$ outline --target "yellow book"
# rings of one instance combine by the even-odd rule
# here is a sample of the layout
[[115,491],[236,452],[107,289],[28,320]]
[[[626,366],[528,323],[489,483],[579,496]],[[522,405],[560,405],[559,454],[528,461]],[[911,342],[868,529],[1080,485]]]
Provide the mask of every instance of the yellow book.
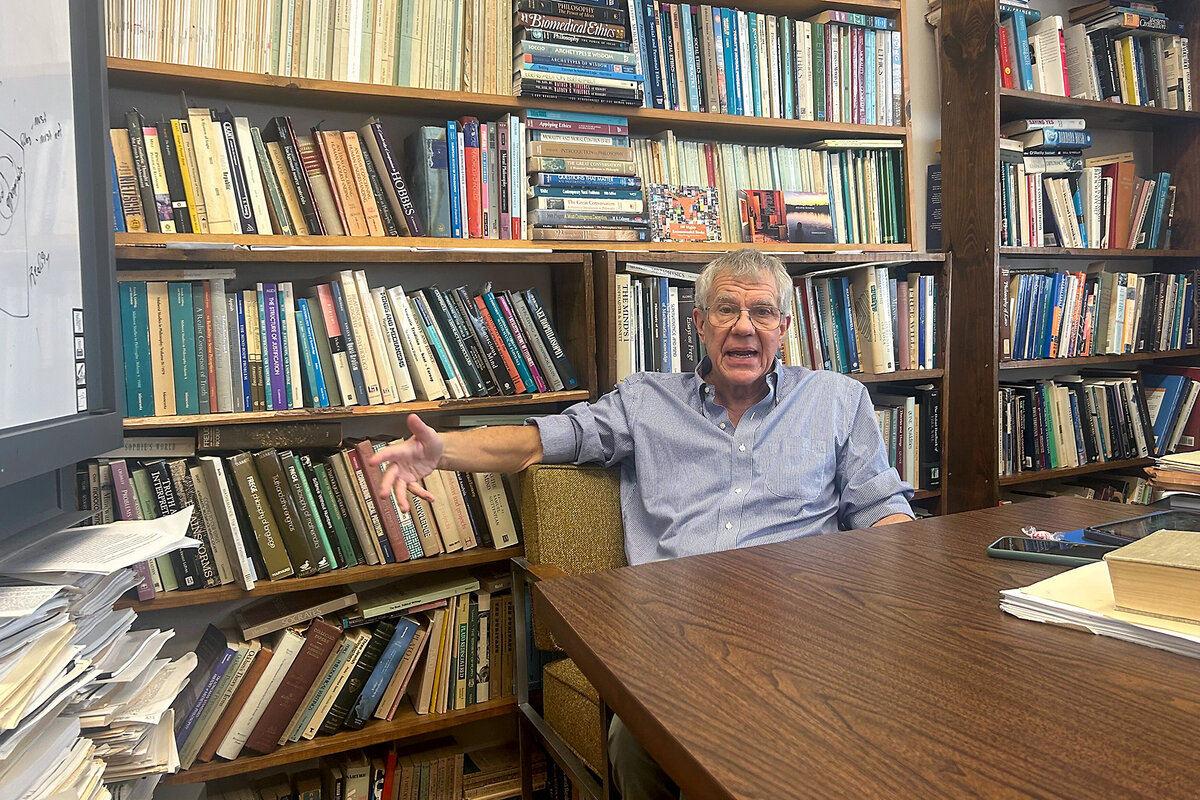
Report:
[[1124,102],[1131,104],[1139,104],[1139,97],[1135,67],[1135,62],[1133,50],[1133,37],[1125,37],[1119,40],[1121,48],[1121,58],[1124,65],[1124,91],[1125,95]]
[[1200,532],[1174,530],[1160,530],[1130,544],[1105,554],[1116,608],[1120,610],[1200,624]]
[[206,208],[203,203],[203,196],[197,181],[195,155],[190,134],[190,126],[188,120],[172,119],[171,126],[183,182],[186,200],[193,232],[198,233],[208,233]]
[[147,281],[147,303],[149,322],[149,361],[152,373],[152,385],[154,393],[154,408],[156,416],[173,416],[176,412],[174,378],[174,370],[172,360],[172,344],[167,281]]

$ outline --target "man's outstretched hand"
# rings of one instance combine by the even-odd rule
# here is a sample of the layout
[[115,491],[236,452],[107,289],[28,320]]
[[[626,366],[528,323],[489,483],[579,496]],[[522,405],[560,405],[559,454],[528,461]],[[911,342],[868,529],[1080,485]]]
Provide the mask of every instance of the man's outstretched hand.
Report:
[[406,421],[412,436],[402,442],[384,447],[368,459],[371,465],[377,467],[386,462],[387,466],[380,487],[380,499],[386,499],[398,482],[406,489],[397,495],[397,500],[402,511],[410,512],[407,491],[432,503],[434,499],[420,481],[437,469],[444,450],[444,443],[441,436],[414,414],[410,414]]

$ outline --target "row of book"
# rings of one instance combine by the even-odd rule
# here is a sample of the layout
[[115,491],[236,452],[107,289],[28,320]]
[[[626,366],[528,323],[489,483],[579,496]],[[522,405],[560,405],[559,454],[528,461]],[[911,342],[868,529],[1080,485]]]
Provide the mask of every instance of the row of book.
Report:
[[647,78],[647,106],[678,110],[776,118],[878,125],[903,125],[901,36],[894,18],[837,10],[823,11],[804,20],[702,4],[649,3],[641,0],[636,4],[645,9],[638,27],[639,67]]
[[400,713],[439,714],[514,694],[513,673],[514,619],[510,593],[495,594],[483,584],[501,586],[503,580],[465,576],[429,581],[410,592],[424,598],[408,612],[372,623],[343,627],[335,617],[315,616],[300,623],[275,620],[270,631],[248,638],[209,624],[196,649],[198,665],[186,690],[177,697],[175,735],[182,769],[217,758],[235,759],[245,751],[267,755],[283,745],[345,730],[359,730],[373,720],[392,721]]
[[[293,775],[278,773],[246,782],[240,779],[209,784],[209,797],[215,800],[499,800],[520,793],[520,755],[514,745],[494,745],[469,751],[453,740],[440,739],[403,749],[393,745],[387,748],[353,752],[321,758],[317,767],[300,771]],[[538,749],[533,755],[533,783],[535,792],[547,788],[547,758]]]
[[655,215],[679,206],[680,201],[650,195],[655,185],[664,183],[673,195],[690,190],[689,202],[700,199],[720,223],[712,226],[709,240],[736,243],[829,243],[886,244],[907,242],[903,141],[890,139],[826,139],[803,148],[773,147],[679,140],[670,130],[651,139],[633,139],[634,159],[647,191],[652,223],[658,230],[670,230],[668,225],[655,222]]
[[889,463],[902,479],[919,491],[940,488],[941,454],[941,390],[932,383],[918,386],[891,386],[884,392],[872,386],[871,393],[874,410],[888,456]]
[[1068,479],[1038,482],[1031,484],[1004,488],[1000,503],[1025,501],[1031,498],[1069,496],[1135,505],[1148,505],[1156,502],[1161,494],[1143,474],[1123,474],[1119,472],[1104,472],[1077,476]]
[[1143,370],[1143,379],[1151,421],[1154,431],[1156,447],[1154,455],[1161,457],[1168,454],[1195,450],[1200,439],[1200,414],[1196,414],[1196,400],[1200,392],[1200,368],[1157,365],[1152,369]]
[[1196,272],[1142,274],[1110,271],[1105,261],[1089,265],[1087,272],[1019,271],[1001,266],[1002,295],[1001,354],[1010,359],[1072,358],[1099,355],[1180,350],[1194,346],[1197,321],[1196,287],[1200,284]]
[[269,448],[254,453],[151,460],[101,459],[83,463],[77,469],[77,494],[81,508],[97,511],[105,521],[153,519],[193,506],[188,533],[201,544],[196,548],[183,548],[135,566],[140,578],[137,597],[147,601],[161,592],[207,588],[233,583],[249,591],[257,581],[309,576],[354,566],[396,563],[484,546],[498,549],[518,544],[517,519],[504,481],[499,474],[434,471],[422,483],[438,502],[409,495],[410,512],[402,511],[394,493],[380,500],[382,470],[365,463],[384,443],[359,440],[324,454]]
[[1149,457],[1156,446],[1141,375],[1138,371],[1113,371],[1091,370],[1077,375],[1061,376],[1054,379],[1002,384],[999,393],[1002,425],[998,426],[1001,474],[1075,467],[1087,464]]
[[512,94],[519,97],[572,100],[642,106],[644,96],[643,71],[629,63],[629,56],[639,53],[637,29],[641,17],[635,13],[635,2],[623,0],[604,0],[600,2],[565,0],[515,0],[513,30]]
[[1059,96],[1180,110],[1192,110],[1189,44],[1183,23],[1162,13],[1159,2],[1120,2],[1104,0],[1073,7],[1066,22],[1060,15],[1043,16],[1034,8],[1004,10],[998,39],[1002,86]]
[[[139,112],[131,109],[126,115],[126,127],[111,129],[114,227],[117,232],[385,236],[423,236],[428,216],[419,216],[398,158],[378,119],[370,118],[359,131],[327,131],[315,126],[308,134],[297,133],[289,116],[273,117],[262,130],[230,112],[188,107],[184,118],[147,125]],[[419,178],[426,178],[418,161]]]
[[1132,152],[1085,159],[1081,151],[1092,143],[1081,119],[1021,120],[1005,126],[1003,132],[1016,138],[1001,138],[1001,239],[1004,246],[1056,246],[1078,248],[1127,249],[1169,249],[1176,191],[1170,172],[1157,172],[1150,178],[1138,178]]
[[347,81],[443,90],[507,94],[511,50],[512,0],[313,0],[301,4],[287,0],[198,0],[184,4],[159,0],[106,0],[106,51],[112,56],[291,77]]
[[[578,389],[578,378],[535,288],[519,291],[492,291],[489,285],[474,293],[462,286],[446,292],[433,285],[406,295],[403,287],[370,287],[364,270],[342,270],[298,297],[291,282],[261,283],[240,291],[225,288],[232,271],[200,280],[174,279],[213,275],[210,271],[165,271],[161,273],[121,273],[119,283],[126,407],[128,417],[185,415],[403,403],[412,401],[508,395]],[[172,280],[137,280],[144,275]]]

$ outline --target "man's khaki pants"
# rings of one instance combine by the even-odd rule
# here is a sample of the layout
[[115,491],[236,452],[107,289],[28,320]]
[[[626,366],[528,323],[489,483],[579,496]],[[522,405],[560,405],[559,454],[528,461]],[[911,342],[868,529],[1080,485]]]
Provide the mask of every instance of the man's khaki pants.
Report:
[[680,792],[679,788],[642,746],[618,717],[614,716],[608,734],[608,747],[614,782],[623,800],[687,800]]

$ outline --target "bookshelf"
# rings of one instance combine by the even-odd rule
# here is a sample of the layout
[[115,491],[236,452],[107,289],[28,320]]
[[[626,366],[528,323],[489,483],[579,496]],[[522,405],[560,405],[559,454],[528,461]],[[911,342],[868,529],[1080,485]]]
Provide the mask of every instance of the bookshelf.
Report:
[[[398,276],[409,290],[436,281],[445,286],[491,278],[506,289],[539,280],[555,324],[580,379],[579,391],[379,406],[127,419],[126,432],[177,431],[194,426],[339,419],[400,430],[404,413],[483,412],[537,406],[552,410],[611,390],[614,373],[611,278],[620,259],[700,267],[714,255],[741,246],[722,243],[619,243],[620,253],[605,251],[606,243],[483,239],[141,234],[115,234],[116,258],[121,270],[214,266],[237,268],[236,286],[283,278],[302,286],[335,269],[364,268],[373,285],[380,275]],[[379,115],[391,130],[408,130],[468,114],[490,119],[535,108],[628,116],[631,136],[650,136],[669,130],[687,139],[766,145],[799,146],[825,138],[898,139],[903,142],[906,243],[885,245],[841,244],[776,244],[760,248],[781,256],[794,274],[846,264],[885,261],[911,261],[940,270],[938,369],[854,376],[866,383],[941,383],[947,379],[950,262],[943,255],[914,253],[921,203],[913,201],[913,133],[907,114],[910,76],[909,15],[902,0],[746,0],[721,5],[802,19],[828,9],[895,17],[902,42],[903,124],[892,126],[820,122],[606,105],[279,76],[114,57],[108,58],[109,108],[113,127],[121,126],[124,111],[137,106],[148,120],[176,115],[181,91],[196,105],[230,106],[258,122],[278,114],[293,114],[306,126],[325,118],[334,129],[356,127],[367,114]],[[200,765],[165,779],[170,784],[194,783],[266,769],[382,742],[407,739],[495,718],[516,718],[515,702],[507,698],[440,715],[399,714],[396,720],[282,747],[274,753]],[[311,577],[259,583],[249,593],[232,586],[164,594],[149,602],[124,601],[122,606],[146,612],[196,608],[196,613],[213,613],[216,604],[341,584],[499,562],[522,553],[519,547],[501,551],[479,550],[399,564],[352,568]],[[936,510],[941,506],[944,489],[918,491],[917,500]]]
[[[999,342],[1002,308],[1001,263],[1024,269],[1055,260],[1119,261],[1149,272],[1193,270],[1200,255],[1200,150],[1200,113],[1052,96],[1001,87],[997,49],[1000,14],[997,0],[963,0],[944,3],[939,27],[943,141],[956,143],[943,151],[943,196],[954,199],[943,208],[944,247],[955,255],[955,274],[950,331],[954,344],[948,364],[946,403],[953,409],[955,430],[992,431],[990,436],[951,437],[947,442],[947,470],[952,479],[945,500],[948,513],[991,506],[999,501],[1000,487],[1148,464],[1149,460],[1137,459],[1091,463],[1078,467],[1000,476],[997,433],[1000,422],[999,382],[1031,374],[1037,377],[1068,372],[1079,367],[1135,368],[1139,363],[1196,363],[1200,348],[1143,353],[1019,361],[1002,361]],[[1116,250],[1000,246],[999,125],[1016,119],[1085,118],[1088,130],[1121,132],[1152,152],[1152,162],[1138,164],[1139,175],[1166,170],[1177,190],[1171,250]],[[1159,4],[1169,17],[1182,21],[1191,42],[1200,41],[1200,10],[1192,3],[1173,0]],[[1067,3],[1037,0],[1030,4],[1047,14],[1066,14]],[[1097,156],[1112,149],[1097,149]]]

